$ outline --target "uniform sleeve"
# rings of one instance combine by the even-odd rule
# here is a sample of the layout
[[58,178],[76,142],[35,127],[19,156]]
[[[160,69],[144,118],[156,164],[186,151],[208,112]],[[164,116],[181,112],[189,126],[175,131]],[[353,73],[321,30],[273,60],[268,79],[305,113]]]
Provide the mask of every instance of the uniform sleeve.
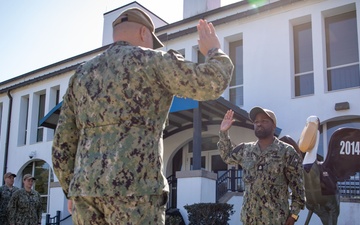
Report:
[[220,131],[219,134],[219,142],[217,143],[221,158],[222,158],[224,162],[231,165],[235,165],[240,163],[242,159],[242,156],[243,144],[241,144],[235,147],[231,144],[231,141],[229,136],[228,131],[224,132]]
[[17,207],[17,204],[19,196],[17,192],[14,192],[9,202],[7,207],[8,217],[9,224],[15,224],[15,219]]
[[287,156],[287,165],[285,173],[287,179],[288,179],[289,183],[289,187],[291,191],[291,200],[290,213],[298,215],[301,209],[304,209],[305,201],[305,194],[303,178],[303,173],[302,160],[300,157],[292,147],[289,147],[288,155]]
[[190,98],[201,101],[212,100],[219,98],[224,91],[229,85],[234,67],[229,57],[221,49],[212,49],[206,57],[205,63],[196,63],[185,60],[184,57],[175,51],[171,50],[166,53],[162,56],[157,58],[158,62],[154,63],[160,72],[159,76],[162,83],[169,92],[179,97],[183,97]]
[[73,93],[73,83],[74,79],[74,75],[69,82],[69,86],[65,95],[64,96],[62,107],[54,137],[52,149],[52,159],[54,171],[67,198],[68,198],[69,184],[72,179],[74,170],[75,159],[77,148],[79,136],[79,131],[76,125],[74,108]]

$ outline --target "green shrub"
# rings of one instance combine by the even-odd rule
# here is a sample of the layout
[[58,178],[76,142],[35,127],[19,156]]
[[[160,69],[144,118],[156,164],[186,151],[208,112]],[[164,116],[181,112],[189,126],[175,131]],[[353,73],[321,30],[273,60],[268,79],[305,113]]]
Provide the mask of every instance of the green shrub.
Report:
[[230,216],[234,214],[233,205],[225,203],[197,203],[199,204],[185,205],[184,207],[187,211],[188,213],[189,225],[228,225],[228,221],[230,220]]
[[180,212],[179,209],[175,208],[171,208],[166,211],[165,224],[166,225],[185,225],[184,221]]
[[178,225],[183,221],[182,217],[178,216],[179,215],[176,215],[172,216],[166,216],[165,225]]

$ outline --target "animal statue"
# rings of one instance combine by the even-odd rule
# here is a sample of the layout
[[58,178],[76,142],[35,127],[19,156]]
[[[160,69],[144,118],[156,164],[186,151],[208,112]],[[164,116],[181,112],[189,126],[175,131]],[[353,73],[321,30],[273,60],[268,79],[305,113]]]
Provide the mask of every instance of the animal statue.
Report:
[[337,182],[346,180],[356,173],[360,171],[360,129],[348,128],[340,128],[335,131],[331,137],[328,148],[328,152],[325,161],[320,161],[317,152],[320,134],[319,130],[320,124],[320,120],[315,116],[311,116],[307,118],[307,122],[302,132],[298,144],[290,136],[285,136],[279,139],[292,145],[302,155],[306,154],[303,159],[305,193],[306,197],[306,207],[309,211],[305,224],[308,225],[313,213],[317,214],[324,225],[336,225],[338,216],[340,212],[340,197],[337,185]]

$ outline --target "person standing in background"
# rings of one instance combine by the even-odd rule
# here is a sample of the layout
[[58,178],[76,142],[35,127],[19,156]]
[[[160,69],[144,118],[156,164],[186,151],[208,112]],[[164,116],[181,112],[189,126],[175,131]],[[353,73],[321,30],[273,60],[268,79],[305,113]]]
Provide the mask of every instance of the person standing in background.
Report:
[[122,12],[113,23],[113,44],[103,53],[79,66],[75,73],[71,78],[64,98],[58,123],[54,137],[52,155],[54,170],[67,198],[72,199],[72,216],[74,224],[125,224],[132,225],[139,224],[158,225],[165,224],[165,210],[169,189],[166,178],[163,173],[163,130],[174,95],[202,101],[217,99],[228,86],[232,75],[233,65],[230,59],[220,48],[220,43],[213,25],[205,20],[200,20],[197,27],[199,37],[198,42],[201,53],[207,57],[205,63],[200,64],[188,61],[179,53],[173,50],[167,51],[153,50],[164,46],[156,36],[154,24],[149,16],[139,8],[129,8]]
[[[254,107],[249,114],[251,120],[254,124],[254,132],[258,140],[254,142],[241,143],[236,146],[232,145],[229,134],[229,130],[234,122],[233,117],[234,112],[230,109],[226,113],[220,127],[218,147],[222,158],[227,164],[241,165],[243,172],[243,179],[245,186],[243,204],[241,212],[241,219],[244,225],[292,225],[297,221],[300,210],[304,209],[305,201],[305,192],[303,180],[303,173],[302,160],[300,156],[292,146],[280,140],[274,136],[277,120],[274,112],[270,110],[259,107]],[[289,199],[291,199],[291,204],[289,207]],[[292,192],[290,197],[289,188]]]
[[23,175],[23,182],[24,188],[19,189],[14,193],[10,199],[8,206],[8,220],[10,225],[36,225],[41,224],[42,214],[42,207],[40,194],[36,191],[32,189],[33,184],[36,179],[30,174]]
[[7,207],[11,197],[13,193],[19,189],[18,187],[14,186],[14,180],[16,176],[16,175],[10,172],[6,172],[8,173],[4,174],[4,179],[5,183],[4,185],[0,187],[0,225],[6,225],[10,224],[8,222]]

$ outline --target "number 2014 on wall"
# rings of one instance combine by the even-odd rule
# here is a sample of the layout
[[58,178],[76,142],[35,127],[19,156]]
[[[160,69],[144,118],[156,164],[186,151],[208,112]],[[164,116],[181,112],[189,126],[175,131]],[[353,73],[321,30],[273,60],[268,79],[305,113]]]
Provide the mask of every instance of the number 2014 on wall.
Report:
[[360,155],[360,142],[358,142],[352,141],[354,142],[346,141],[341,141],[340,144],[341,148],[340,151],[340,155]]

